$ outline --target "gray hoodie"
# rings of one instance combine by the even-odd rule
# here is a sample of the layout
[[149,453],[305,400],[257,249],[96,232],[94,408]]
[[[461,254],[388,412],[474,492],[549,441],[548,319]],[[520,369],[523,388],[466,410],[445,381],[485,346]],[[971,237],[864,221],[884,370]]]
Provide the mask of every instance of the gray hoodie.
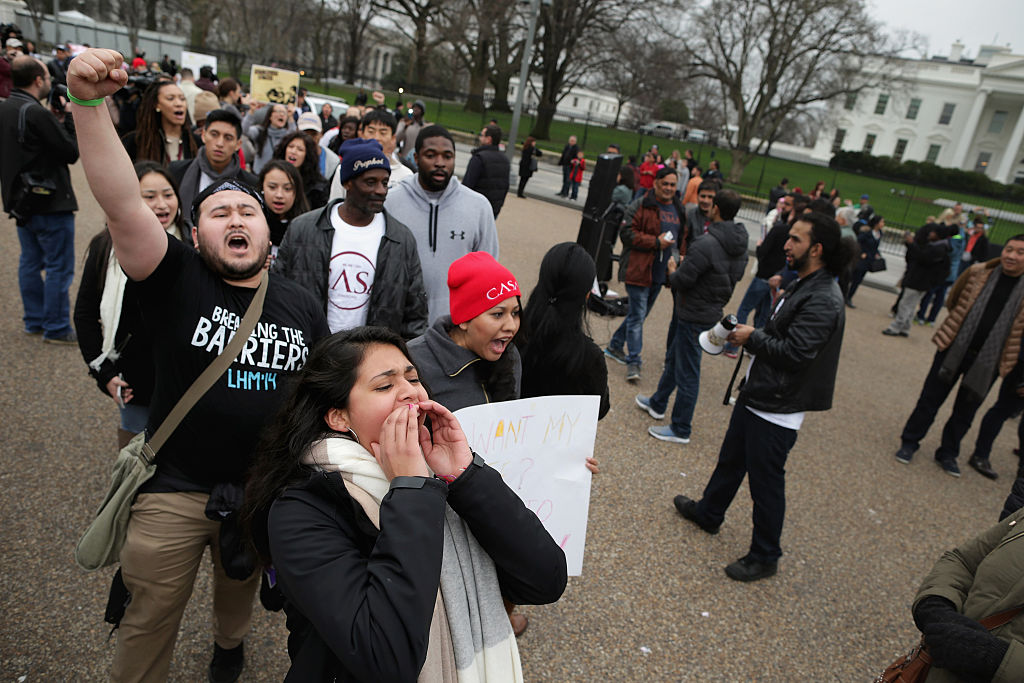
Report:
[[743,225],[732,221],[721,221],[710,225],[707,233],[696,238],[687,249],[686,254],[678,268],[669,278],[675,301],[675,316],[682,321],[710,327],[723,318],[723,308],[729,302],[736,284],[742,278],[748,259],[748,233]]
[[447,275],[450,265],[459,258],[473,251],[486,251],[497,260],[499,255],[496,226],[490,203],[485,197],[465,187],[453,175],[447,187],[437,199],[430,198],[420,183],[418,175],[413,175],[389,190],[385,205],[387,212],[409,228],[415,237],[422,270],[423,280],[428,299],[429,320],[431,324],[440,317],[450,313]]

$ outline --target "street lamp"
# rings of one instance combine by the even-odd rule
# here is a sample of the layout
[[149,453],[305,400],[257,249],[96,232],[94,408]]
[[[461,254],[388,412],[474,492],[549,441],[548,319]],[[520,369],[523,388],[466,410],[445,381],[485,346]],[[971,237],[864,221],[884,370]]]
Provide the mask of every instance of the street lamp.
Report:
[[[511,162],[514,162],[515,148],[528,78],[530,66],[532,61],[536,22],[539,15],[541,0],[530,0],[530,5],[528,17],[528,32],[523,54],[518,86],[511,125],[508,138],[509,142],[506,152]],[[515,184],[516,178],[515,163],[510,163],[511,184]]]

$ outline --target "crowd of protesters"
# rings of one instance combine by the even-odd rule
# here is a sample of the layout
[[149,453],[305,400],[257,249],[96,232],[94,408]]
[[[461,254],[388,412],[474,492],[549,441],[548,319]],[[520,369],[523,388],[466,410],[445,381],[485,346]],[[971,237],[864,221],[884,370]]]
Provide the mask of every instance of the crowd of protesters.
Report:
[[[215,616],[210,681],[238,680],[256,591],[266,607],[286,610],[294,680],[523,680],[515,640],[528,624],[514,606],[558,601],[566,585],[565,556],[536,518],[467,442],[454,410],[482,403],[553,394],[598,394],[602,418],[611,407],[605,360],[586,330],[587,299],[597,276],[593,258],[575,243],[556,244],[539,263],[539,281],[525,307],[516,277],[500,263],[496,219],[510,187],[500,127],[485,126],[463,182],[454,175],[456,148],[450,131],[426,121],[423,102],[388,110],[379,92],[344,111],[311,108],[304,94],[288,105],[251,102],[237,80],[186,69],[91,47],[73,59],[63,44],[47,65],[17,38],[6,40],[8,74],[0,71],[0,136],[19,145],[2,163],[3,202],[19,228],[25,332],[53,343],[77,344],[99,389],[119,406],[118,446],[142,431],[152,435],[258,300],[262,313],[245,349],[160,451],[155,477],[139,489],[117,575],[132,597],[119,623],[113,680],[167,679],[177,633],[199,562],[209,545],[214,564]],[[857,207],[820,182],[807,194],[783,181],[771,191],[756,250],[757,269],[722,348],[727,357],[750,359],[715,469],[700,498],[674,497],[678,514],[707,534],[717,534],[742,480],[748,476],[754,511],[750,551],[724,569],[736,582],[760,581],[777,573],[785,508],[784,466],[808,411],[830,410],[847,310],[866,274],[878,270],[885,223],[863,194]],[[657,391],[632,399],[651,419],[664,420],[674,392],[670,423],[647,430],[655,440],[682,445],[694,438],[704,332],[721,319],[747,264],[747,230],[736,221],[741,201],[713,159],[703,168],[689,150],[663,157],[656,146],[621,165],[610,200],[619,207],[620,271],[630,309],[602,355],[626,366],[626,381],[640,381],[644,322],[662,289],[674,300]],[[959,443],[996,378],[1003,382],[968,464],[995,480],[988,455],[998,429],[1024,407],[1021,355],[1024,323],[1024,236],[1016,236],[990,261],[985,216],[968,219],[959,203],[906,238],[908,268],[887,336],[906,337],[912,324],[934,325],[948,292],[950,311],[936,331],[937,353],[895,458],[908,465],[945,397],[961,385],[935,461],[956,477]],[[978,620],[985,610],[961,610],[931,577],[915,603],[914,617],[929,642],[955,650],[937,661],[964,676],[990,681],[1022,639],[978,641],[984,656],[958,649],[957,619]],[[90,242],[72,320],[68,294],[73,269],[74,197],[67,166],[79,158],[108,223]],[[560,158],[563,197],[576,201],[587,159],[571,136]],[[235,557],[222,539],[229,518],[249,532],[256,557]],[[541,152],[528,137],[519,164],[521,198]],[[1013,525],[1024,496],[1024,467],[1006,504]],[[1004,537],[1002,526],[983,536],[994,544]]]

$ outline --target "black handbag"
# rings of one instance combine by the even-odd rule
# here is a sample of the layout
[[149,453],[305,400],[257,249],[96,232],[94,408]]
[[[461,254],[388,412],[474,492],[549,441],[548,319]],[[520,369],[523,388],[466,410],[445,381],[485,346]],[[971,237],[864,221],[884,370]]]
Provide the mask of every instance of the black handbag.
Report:
[[881,272],[887,270],[887,265],[883,256],[877,256],[868,262],[867,267],[867,272]]

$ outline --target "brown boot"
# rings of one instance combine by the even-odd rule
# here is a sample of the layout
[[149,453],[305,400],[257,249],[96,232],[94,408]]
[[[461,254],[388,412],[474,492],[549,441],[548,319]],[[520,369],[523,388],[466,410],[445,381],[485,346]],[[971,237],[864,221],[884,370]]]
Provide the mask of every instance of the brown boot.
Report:
[[514,635],[518,638],[524,633],[528,626],[528,620],[526,616],[520,613],[514,613],[516,605],[504,599],[504,603]]

